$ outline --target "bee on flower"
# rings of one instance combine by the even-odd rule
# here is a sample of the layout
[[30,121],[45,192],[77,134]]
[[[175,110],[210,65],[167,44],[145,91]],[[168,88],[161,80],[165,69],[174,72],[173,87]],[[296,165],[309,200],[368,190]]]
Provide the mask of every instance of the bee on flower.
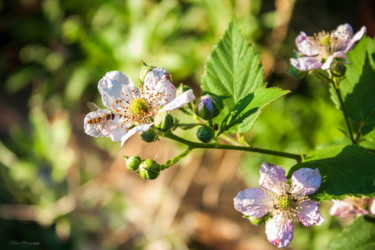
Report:
[[293,173],[291,180],[291,185],[288,184],[284,168],[273,164],[263,163],[260,167],[260,178],[259,183],[262,188],[256,188],[241,190],[234,199],[234,206],[236,210],[251,218],[262,218],[267,217],[266,224],[266,234],[269,241],[279,248],[288,246],[293,238],[294,234],[294,229],[293,222],[301,222],[304,226],[308,227],[315,224],[319,226],[324,222],[324,218],[320,215],[318,202],[310,200],[307,196],[316,192],[321,184],[321,176],[318,169],[301,168]]
[[302,71],[307,71],[322,68],[320,69],[326,70],[330,69],[331,65],[336,58],[347,59],[346,55],[354,46],[357,41],[359,41],[366,32],[366,27],[363,26],[360,31],[353,35],[353,30],[350,24],[344,24],[337,27],[334,31],[328,32],[323,31],[313,36],[307,36],[306,33],[302,32],[298,35],[295,41],[298,50],[302,57],[290,59],[291,65]]
[[[104,136],[109,137],[114,141],[121,141],[121,147],[134,133],[147,131],[153,124],[153,117],[159,113],[169,111],[180,108],[195,99],[193,92],[189,90],[176,97],[176,89],[172,83],[171,75],[165,68],[153,67],[148,66],[143,74],[141,89],[136,88],[131,79],[121,72],[117,71],[108,72],[98,83],[98,89],[102,97],[102,103],[109,109],[101,109],[88,113],[84,120],[84,127],[85,133],[91,136],[98,137]],[[111,115],[110,119],[103,119]]]

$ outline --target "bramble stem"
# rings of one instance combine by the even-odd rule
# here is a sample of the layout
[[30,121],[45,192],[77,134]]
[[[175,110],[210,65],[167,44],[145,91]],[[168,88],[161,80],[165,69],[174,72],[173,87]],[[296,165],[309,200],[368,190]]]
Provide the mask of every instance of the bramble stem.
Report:
[[340,104],[343,115],[345,119],[346,124],[348,129],[349,134],[352,144],[356,144],[356,142],[354,139],[352,131],[347,114],[342,97],[340,89],[336,86],[340,86],[340,84],[339,79],[335,78],[334,78],[332,82],[334,88],[338,97]]
[[166,161],[162,166],[161,164],[162,170],[163,170],[170,167],[171,166],[176,163],[190,153],[192,149],[191,147],[188,147],[186,150],[175,157],[171,159]]
[[248,146],[241,146],[231,145],[216,143],[203,143],[193,142],[180,137],[170,132],[165,134],[164,133],[164,137],[171,139],[184,144],[188,146],[190,150],[198,148],[217,149],[222,149],[237,150],[251,152],[255,152],[265,154],[278,156],[293,159],[297,161],[297,162],[301,162],[302,161],[302,157],[300,155],[296,154],[289,153],[259,148]]

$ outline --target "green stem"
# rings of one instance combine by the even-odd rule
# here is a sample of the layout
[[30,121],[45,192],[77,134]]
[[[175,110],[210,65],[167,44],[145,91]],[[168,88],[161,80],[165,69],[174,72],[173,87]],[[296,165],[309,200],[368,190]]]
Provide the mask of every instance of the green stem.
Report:
[[170,132],[170,133],[165,134],[164,137],[177,141],[186,145],[191,149],[199,148],[216,149],[222,149],[237,150],[251,152],[255,152],[265,154],[278,156],[293,159],[299,162],[303,159],[300,155],[283,152],[276,151],[253,147],[247,146],[240,146],[215,143],[199,143],[190,141],[180,137]]
[[336,78],[333,79],[332,83],[338,97],[342,111],[348,130],[349,134],[352,144],[356,144],[356,142],[354,139],[352,131],[347,114],[342,97],[340,89],[336,86],[339,86],[339,82],[337,83],[336,81],[340,81]]
[[162,170],[163,170],[170,167],[171,166],[176,163],[190,153],[192,149],[191,147],[188,147],[186,150],[175,157],[171,159],[166,161],[163,165],[161,165]]

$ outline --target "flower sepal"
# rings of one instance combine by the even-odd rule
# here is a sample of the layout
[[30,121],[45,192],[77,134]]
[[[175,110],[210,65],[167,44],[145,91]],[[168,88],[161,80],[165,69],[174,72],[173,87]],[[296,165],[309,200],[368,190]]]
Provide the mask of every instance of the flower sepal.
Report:
[[170,114],[166,112],[159,112],[154,118],[154,127],[163,132],[168,132],[176,123],[176,119]]
[[243,218],[244,218],[248,219],[251,224],[255,226],[258,226],[263,224],[270,218],[269,213],[264,216],[259,218],[258,218],[251,216],[244,215]]
[[333,76],[342,80],[345,78],[346,68],[344,64],[348,62],[346,60],[337,58],[331,65],[330,68],[330,72],[332,75]]
[[146,64],[146,63],[142,61],[142,68],[140,72],[139,79],[142,84],[144,83],[146,76],[150,71],[156,68],[155,66],[151,66]]
[[158,134],[157,131],[155,131],[152,127],[146,131],[142,132],[141,135],[141,139],[146,142],[154,142],[158,140],[159,140]]
[[292,65],[290,65],[288,72],[288,74],[295,78],[299,80],[303,79],[306,75],[306,71],[302,71],[298,69]]
[[189,90],[190,90],[192,89],[188,86],[181,83],[176,89],[176,97],[181,95],[185,92]]

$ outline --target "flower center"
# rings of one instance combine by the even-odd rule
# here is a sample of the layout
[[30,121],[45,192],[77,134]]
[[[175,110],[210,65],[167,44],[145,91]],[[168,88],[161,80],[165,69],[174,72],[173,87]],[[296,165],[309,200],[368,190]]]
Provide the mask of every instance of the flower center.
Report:
[[291,198],[287,195],[283,195],[279,197],[277,201],[277,207],[281,210],[290,210],[288,209],[292,208],[293,202]]
[[138,116],[147,114],[149,110],[149,103],[146,99],[142,98],[136,98],[130,103],[129,108],[129,109],[133,115]]
[[331,46],[331,39],[329,35],[327,35],[323,36],[321,39],[320,37],[320,41],[323,45],[327,46]]

